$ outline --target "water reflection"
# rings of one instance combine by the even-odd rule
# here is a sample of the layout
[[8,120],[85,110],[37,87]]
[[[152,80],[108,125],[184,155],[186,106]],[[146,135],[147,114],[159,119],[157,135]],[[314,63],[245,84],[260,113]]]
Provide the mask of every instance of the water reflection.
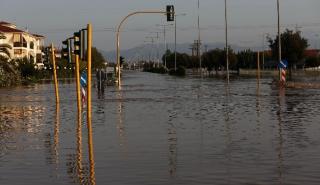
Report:
[[77,122],[77,172],[78,182],[81,184],[83,184],[84,180],[83,174],[82,155],[82,118],[81,120],[82,115],[78,115]]
[[76,154],[68,154],[67,157],[67,172],[69,176],[73,183],[76,183],[82,185],[88,185],[86,184],[94,185],[96,184],[95,175],[95,165],[94,156],[93,145],[92,134],[92,130],[88,129],[88,155],[89,163],[83,161],[83,147],[82,142],[83,144],[82,122],[82,118],[80,114],[77,119],[77,124],[76,133],[77,139]]
[[279,177],[278,175],[279,183],[279,184],[283,184],[283,137],[282,124],[283,126],[282,119],[282,115],[284,111],[285,107],[285,88],[283,87],[279,87],[278,106],[277,119],[278,117],[278,136],[279,140],[278,147],[278,171]]
[[118,131],[118,135],[120,143],[119,143],[123,150],[124,150],[124,154],[127,155],[127,142],[126,131],[125,126],[123,122],[123,113],[124,109],[123,104],[123,97],[122,92],[120,88],[120,86],[117,90],[117,100],[118,104],[117,111],[117,124],[116,126]]
[[230,101],[230,89],[229,78],[228,80],[225,84],[225,110],[224,114],[225,118],[225,150],[224,154],[227,161],[226,162],[226,175],[228,176],[227,183],[230,184],[231,177],[232,175],[231,169],[232,165],[232,138],[230,121],[230,109],[229,105]]
[[173,123],[170,123],[169,126],[168,131],[168,135],[169,153],[169,172],[171,177],[176,177],[177,165],[177,132],[175,127]]
[[56,116],[54,130],[54,156],[56,167],[56,169],[58,169],[59,159],[59,154],[58,150],[59,144],[59,138],[60,116],[60,107],[58,103],[56,106]]

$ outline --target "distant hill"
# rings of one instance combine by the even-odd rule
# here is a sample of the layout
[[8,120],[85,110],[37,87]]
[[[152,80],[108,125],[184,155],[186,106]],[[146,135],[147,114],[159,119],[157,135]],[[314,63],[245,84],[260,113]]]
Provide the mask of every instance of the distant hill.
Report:
[[[133,48],[121,51],[121,56],[125,57],[125,61],[128,62],[145,59],[143,60],[148,60],[149,58],[153,59],[157,58],[157,54],[161,58],[165,51],[164,46],[163,44],[159,44],[158,47],[155,43],[154,45],[150,44],[142,44],[144,45],[139,45]],[[182,53],[186,53],[190,55],[191,55],[191,49],[189,49],[191,45],[191,43],[184,43],[182,44],[177,44],[177,52]],[[109,61],[114,63],[116,60],[116,51],[100,51],[105,58]],[[202,48],[203,53],[205,49],[210,50],[217,48],[221,49],[225,47],[225,43],[209,43],[204,45],[206,46]],[[255,50],[259,48],[257,47],[249,48],[236,45],[231,45],[232,49],[236,51],[240,51],[246,49],[250,49]],[[170,49],[173,53],[174,49],[174,45],[175,44],[172,43],[168,44],[168,49]]]

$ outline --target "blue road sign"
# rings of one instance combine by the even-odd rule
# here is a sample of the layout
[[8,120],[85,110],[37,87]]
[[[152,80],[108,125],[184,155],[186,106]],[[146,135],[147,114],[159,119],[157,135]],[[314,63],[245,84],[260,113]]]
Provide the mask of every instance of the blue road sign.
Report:
[[82,87],[86,87],[87,85],[87,75],[85,71],[81,74],[80,81],[80,83]]
[[279,68],[284,69],[282,68],[287,68],[288,66],[288,61],[287,60],[284,60],[280,61],[280,62],[278,66]]

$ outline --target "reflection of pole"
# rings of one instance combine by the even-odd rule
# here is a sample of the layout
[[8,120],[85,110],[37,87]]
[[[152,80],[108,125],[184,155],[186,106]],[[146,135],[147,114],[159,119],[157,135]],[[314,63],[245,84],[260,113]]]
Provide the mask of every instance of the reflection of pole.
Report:
[[59,104],[59,98],[60,100],[59,95],[58,82],[57,77],[56,66],[55,57],[55,53],[53,43],[51,45],[51,54],[53,66],[54,78],[55,88],[56,100],[56,104]]
[[227,0],[225,0],[225,33],[226,39],[225,37],[226,41],[226,63],[227,67],[226,65],[227,71],[227,81],[229,84],[229,55],[228,40],[228,26],[227,11]]
[[117,66],[116,64],[117,69],[116,74],[117,72],[118,87],[122,86],[121,85],[121,81],[120,81],[121,76],[120,71],[121,73],[120,66],[120,32],[122,24],[126,21],[125,20],[131,16],[138,14],[155,13],[164,14],[168,13],[165,11],[139,11],[131,13],[124,18],[123,19],[120,23],[117,29],[116,38],[116,50]]
[[283,145],[283,139],[282,124],[282,120],[281,116],[282,112],[282,107],[284,106],[285,102],[285,88],[279,88],[279,96],[278,100],[279,108],[277,115],[278,115],[278,119],[279,123],[278,122],[279,131],[278,129],[279,139],[279,148],[278,159],[279,165],[278,163],[279,176],[279,180],[280,184],[282,184],[282,180],[283,162],[283,151],[282,153]]
[[88,140],[88,146],[90,166],[90,179],[92,184],[95,184],[94,163],[93,142],[92,135],[92,126],[91,117],[92,119],[91,110],[91,65],[91,60],[92,54],[91,50],[92,46],[92,28],[91,24],[88,24],[87,27],[88,32],[87,39],[87,68],[88,72],[87,79],[88,79],[87,84],[87,120]]
[[79,180],[79,182],[82,182],[83,180],[83,176],[82,159],[82,118],[81,120],[82,115],[78,115],[77,130],[77,165],[78,169],[77,167],[77,172]]
[[168,130],[168,134],[169,152],[169,172],[171,177],[175,177],[176,176],[177,164],[177,135],[176,130],[173,124],[174,123],[170,123],[171,127]]
[[59,139],[59,135],[60,119],[60,109],[59,105],[56,105],[56,120],[54,128],[54,143],[55,159],[55,163],[58,164],[59,156],[58,158],[59,154],[58,151]]

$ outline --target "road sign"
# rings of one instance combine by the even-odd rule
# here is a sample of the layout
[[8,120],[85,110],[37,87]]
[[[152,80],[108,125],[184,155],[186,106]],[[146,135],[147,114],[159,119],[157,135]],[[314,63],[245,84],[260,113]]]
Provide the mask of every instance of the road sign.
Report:
[[288,66],[288,61],[287,60],[284,60],[280,61],[280,62],[278,66],[278,67],[282,69],[286,69]]

